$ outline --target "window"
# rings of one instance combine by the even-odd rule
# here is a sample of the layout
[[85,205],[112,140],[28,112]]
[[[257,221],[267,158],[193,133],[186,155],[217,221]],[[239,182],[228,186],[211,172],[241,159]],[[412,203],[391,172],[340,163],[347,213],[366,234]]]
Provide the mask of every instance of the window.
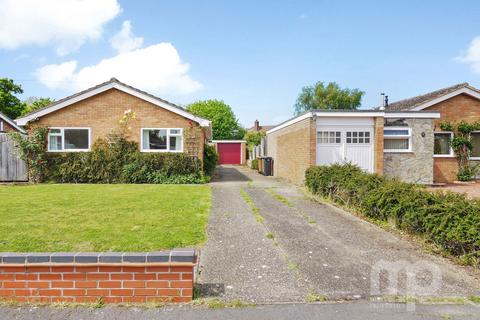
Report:
[[453,132],[435,132],[434,135],[434,156],[440,157],[443,156],[453,156],[453,151],[450,145],[450,142],[453,136]]
[[142,151],[147,152],[183,152],[183,133],[181,129],[147,128],[141,128],[141,139]]
[[4,124],[2,120],[0,120],[0,132],[3,132],[4,130]]
[[349,144],[369,144],[370,142],[370,132],[368,131],[347,131],[346,134],[346,143]]
[[341,132],[339,131],[318,131],[317,134],[317,143],[320,144],[337,144],[341,143]]
[[386,127],[384,130],[384,152],[411,152],[412,148],[411,135],[411,129],[407,127]]
[[480,132],[473,132],[471,133],[472,143],[472,147],[473,145],[471,156],[474,160],[480,160]]
[[75,151],[90,151],[90,128],[50,128],[48,135],[48,151],[52,152]]

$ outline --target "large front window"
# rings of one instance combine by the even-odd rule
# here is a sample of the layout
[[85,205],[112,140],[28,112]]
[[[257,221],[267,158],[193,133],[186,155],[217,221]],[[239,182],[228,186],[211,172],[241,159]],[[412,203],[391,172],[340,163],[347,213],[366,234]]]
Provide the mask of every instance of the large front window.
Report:
[[412,151],[411,129],[407,127],[384,127],[384,152],[408,152]]
[[183,152],[183,134],[182,129],[176,128],[172,129],[160,128],[144,128],[141,130],[142,146],[142,151],[149,152]]
[[53,152],[86,151],[90,150],[90,128],[50,128],[48,135],[48,151]]
[[453,135],[453,133],[449,132],[435,132],[434,135],[434,155],[438,157],[454,156],[453,155],[453,151],[450,145],[451,140]]

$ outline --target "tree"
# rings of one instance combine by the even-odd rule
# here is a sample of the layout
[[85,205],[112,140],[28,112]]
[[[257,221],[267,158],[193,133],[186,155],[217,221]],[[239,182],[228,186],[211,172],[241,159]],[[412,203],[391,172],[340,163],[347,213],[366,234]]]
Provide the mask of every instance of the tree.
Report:
[[0,78],[0,112],[13,119],[14,119],[20,116],[25,108],[25,104],[19,99],[14,94],[22,94],[23,91],[20,85],[15,84],[12,79],[4,78]]
[[52,99],[47,97],[29,97],[28,99],[24,101],[25,107],[22,113],[22,115],[32,112],[45,107],[53,103],[55,100]]
[[337,109],[341,109],[356,110],[361,104],[361,100],[364,94],[364,92],[357,89],[347,89],[349,88],[342,89],[336,82],[330,82],[325,86],[323,82],[317,82],[315,85],[303,87],[301,92],[298,97],[295,106],[295,114],[297,115],[309,110],[316,109],[332,110]]
[[241,139],[245,133],[245,129],[240,126],[237,119],[230,106],[220,100],[205,100],[195,102],[187,106],[188,111],[203,118],[210,120],[212,123],[213,139],[216,140]]
[[244,135],[243,139],[246,140],[246,143],[249,148],[254,147],[260,145],[262,137],[263,137],[267,134],[263,131],[249,131]]

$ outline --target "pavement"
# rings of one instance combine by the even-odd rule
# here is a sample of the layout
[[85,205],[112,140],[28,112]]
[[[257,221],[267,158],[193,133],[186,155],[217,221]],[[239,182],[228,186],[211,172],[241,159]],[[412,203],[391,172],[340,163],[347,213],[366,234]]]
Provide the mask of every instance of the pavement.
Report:
[[70,308],[35,307],[5,307],[0,309],[0,320],[35,320],[39,319],[58,320],[113,320],[122,319],[151,320],[155,319],[164,320],[175,320],[179,319],[186,320],[200,319],[204,320],[245,319],[268,320],[286,320],[296,319],[303,320],[318,319],[341,320],[361,320],[400,319],[405,320],[474,319],[480,319],[480,311],[478,306],[466,305],[415,305],[391,303],[376,303],[360,301],[351,303],[315,304],[294,304],[266,305],[254,307],[231,309],[232,308],[214,309],[199,308],[188,306],[173,306],[158,308],[126,307],[119,307],[109,306],[97,309],[84,307]]
[[[311,200],[298,187],[272,177],[265,177],[245,167],[219,167],[213,183],[213,205],[208,228],[208,240],[201,252],[198,282],[201,297],[235,300],[256,303],[289,302],[302,302],[326,298],[330,300],[361,299],[388,295],[427,296],[442,297],[480,295],[479,271],[455,265],[445,258],[428,253],[419,245],[334,207]],[[262,217],[262,221],[258,222],[253,211]],[[251,203],[244,201],[245,193]]]
[[480,197],[480,183],[478,182],[472,182],[470,183],[462,183],[448,184],[444,186],[442,186],[430,187],[429,190],[439,192],[443,192],[448,191],[465,194],[468,197],[472,199],[479,199]]

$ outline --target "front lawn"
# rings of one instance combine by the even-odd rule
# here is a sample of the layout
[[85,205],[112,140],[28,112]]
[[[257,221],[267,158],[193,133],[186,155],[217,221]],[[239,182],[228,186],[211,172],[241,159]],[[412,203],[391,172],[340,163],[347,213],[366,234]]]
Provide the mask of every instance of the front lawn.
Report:
[[96,185],[45,184],[21,186],[0,186],[0,251],[24,252],[73,251],[148,251],[199,245],[206,240],[206,225],[211,203],[211,191],[209,186],[187,185]]

